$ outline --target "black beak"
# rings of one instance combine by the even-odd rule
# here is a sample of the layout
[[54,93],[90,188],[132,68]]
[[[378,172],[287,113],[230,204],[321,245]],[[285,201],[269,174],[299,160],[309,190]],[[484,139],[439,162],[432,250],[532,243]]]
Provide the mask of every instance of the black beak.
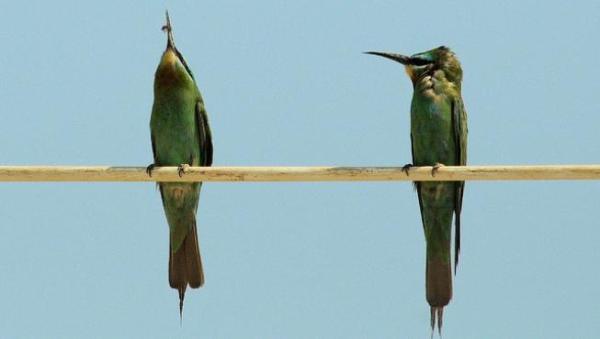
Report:
[[166,23],[162,28],[162,30],[167,32],[168,37],[167,44],[167,48],[175,49],[173,48],[175,48],[171,25],[168,10],[166,12]]
[[375,55],[390,59],[400,63],[404,65],[412,65],[413,63],[411,58],[400,54],[392,53],[379,52],[369,51],[370,52],[365,52],[365,54]]

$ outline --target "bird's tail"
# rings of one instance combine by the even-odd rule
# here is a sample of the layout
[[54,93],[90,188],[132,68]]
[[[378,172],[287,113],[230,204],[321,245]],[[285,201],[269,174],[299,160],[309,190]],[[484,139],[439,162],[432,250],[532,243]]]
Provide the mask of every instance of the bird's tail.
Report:
[[450,260],[449,256],[446,258],[432,257],[428,254],[426,269],[426,294],[427,300],[431,308],[431,319],[432,335],[435,328],[437,318],[437,325],[440,336],[443,320],[443,309],[449,302],[452,297],[452,277]]
[[190,231],[187,235],[179,249],[175,253],[170,250],[169,261],[169,282],[171,287],[178,290],[179,294],[179,300],[180,318],[182,313],[185,291],[188,285],[192,288],[200,288],[204,283],[204,277],[199,249],[196,223],[194,223]]

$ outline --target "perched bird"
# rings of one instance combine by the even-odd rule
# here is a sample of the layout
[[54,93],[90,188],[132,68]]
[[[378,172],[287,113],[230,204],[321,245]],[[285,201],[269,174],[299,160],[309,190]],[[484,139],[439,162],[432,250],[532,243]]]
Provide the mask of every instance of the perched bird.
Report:
[[[393,53],[371,52],[366,53],[387,58],[403,64],[413,84],[414,90],[411,107],[411,129],[412,163],[404,167],[407,174],[410,166],[433,166],[432,176],[441,165],[466,165],[467,153],[467,118],[461,95],[462,69],[456,56],[449,48],[442,46],[410,57]],[[464,188],[464,182],[415,182],[426,241],[426,297],[431,309],[431,326],[433,331],[437,319],[438,328],[441,333],[444,306],[448,304],[452,296],[451,251],[451,231],[453,213],[455,220],[455,271],[458,261],[460,246],[460,219]]]
[[[154,166],[179,166],[179,175],[183,176],[186,166],[211,166],[213,153],[210,128],[204,104],[193,75],[182,55],[175,46],[168,11],[166,17],[166,25],[162,28],[167,34],[167,45],[155,74],[154,87],[154,99],[150,124],[154,163],[148,166],[147,172],[151,177]],[[164,182],[158,184],[170,232],[169,270],[169,282],[171,287],[178,290],[180,317],[182,313],[185,292],[188,285],[192,288],[203,286],[204,278],[197,237],[196,213],[198,205],[201,183]]]

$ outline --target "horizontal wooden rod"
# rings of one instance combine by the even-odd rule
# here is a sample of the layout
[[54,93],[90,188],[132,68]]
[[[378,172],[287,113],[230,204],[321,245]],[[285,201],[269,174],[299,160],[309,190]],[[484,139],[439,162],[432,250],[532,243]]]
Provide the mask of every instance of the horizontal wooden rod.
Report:
[[537,165],[533,166],[445,166],[438,169],[432,177],[432,167],[411,167],[407,175],[400,167],[279,167],[188,167],[180,178],[177,167],[156,167],[152,172],[152,177],[148,176],[145,167],[81,166],[0,166],[0,182],[151,182],[155,181],[172,182],[212,181],[221,182],[314,182],[337,181],[433,181],[492,180],[600,180],[600,165]]

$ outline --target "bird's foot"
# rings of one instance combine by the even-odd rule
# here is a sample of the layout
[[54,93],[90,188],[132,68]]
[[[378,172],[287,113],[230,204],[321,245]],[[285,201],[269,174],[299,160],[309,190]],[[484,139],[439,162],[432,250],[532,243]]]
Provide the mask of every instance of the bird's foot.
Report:
[[407,163],[409,164],[405,164],[402,168],[402,171],[408,176],[409,176],[409,172],[410,168],[414,167],[414,165],[410,163]]
[[436,163],[433,167],[431,173],[432,177],[436,177],[435,176],[437,172],[440,168],[445,166],[445,165],[440,163]]
[[149,177],[152,177],[152,172],[156,166],[157,165],[153,163],[149,165],[146,168],[146,172]]
[[182,177],[186,172],[189,169],[190,165],[188,164],[180,164],[178,167],[178,173],[179,177]]

